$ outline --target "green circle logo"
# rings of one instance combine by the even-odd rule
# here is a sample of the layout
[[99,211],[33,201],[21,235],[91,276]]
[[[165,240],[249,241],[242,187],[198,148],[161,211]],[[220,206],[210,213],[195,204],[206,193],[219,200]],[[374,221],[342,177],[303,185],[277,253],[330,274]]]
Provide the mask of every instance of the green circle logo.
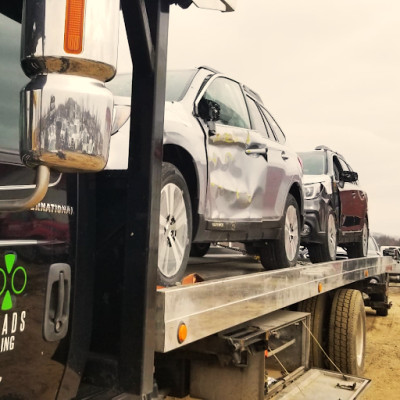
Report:
[[1,310],[4,311],[10,310],[13,306],[12,298],[11,294],[18,295],[22,294],[26,288],[27,280],[27,273],[24,267],[20,266],[15,267],[17,256],[15,252],[12,252],[5,254],[4,259],[6,268],[6,272],[1,266],[0,269],[0,277],[2,274],[3,280],[3,285],[1,285],[0,295],[1,297],[5,291],[4,299],[3,297],[1,305]]

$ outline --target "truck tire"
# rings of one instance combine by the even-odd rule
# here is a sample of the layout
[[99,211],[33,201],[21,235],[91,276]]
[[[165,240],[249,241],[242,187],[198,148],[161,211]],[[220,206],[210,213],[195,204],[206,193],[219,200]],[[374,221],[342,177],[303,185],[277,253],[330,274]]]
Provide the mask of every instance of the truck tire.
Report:
[[[364,369],[365,355],[366,331],[366,318],[364,304],[361,292],[353,289],[338,289],[334,296],[331,309],[329,328],[329,356],[340,370],[344,373],[358,376],[362,375]],[[336,369],[332,365],[330,369]]]
[[264,269],[268,270],[291,267],[296,265],[299,252],[300,236],[300,218],[298,205],[294,197],[289,192],[286,202],[284,216],[284,225],[278,240],[271,240],[264,246],[260,247],[260,258]]
[[202,257],[207,254],[208,251],[210,247],[210,243],[192,243],[190,251],[190,256],[193,257]]
[[164,286],[170,286],[181,280],[185,272],[189,256],[191,242],[192,222],[192,215],[190,197],[188,189],[185,180],[179,170],[172,164],[165,162],[162,165],[161,188],[159,238],[157,280],[158,284]]
[[346,246],[347,254],[349,258],[362,258],[367,256],[368,250],[368,244],[369,232],[367,220],[365,218],[365,221],[362,232],[362,235],[359,241],[354,243],[350,243],[350,244]]
[[325,234],[323,238],[323,243],[313,244],[308,247],[309,256],[312,263],[327,262],[336,260],[337,239],[336,218],[333,210],[330,206],[328,209],[326,222],[325,229]]
[[310,329],[315,339],[311,338],[310,345],[310,366],[318,368],[326,368],[326,357],[315,341],[316,339],[326,352],[328,351],[328,339],[329,317],[329,309],[330,305],[329,300],[329,296],[325,293],[305,300],[299,303],[298,302],[297,311],[306,312],[310,313]]

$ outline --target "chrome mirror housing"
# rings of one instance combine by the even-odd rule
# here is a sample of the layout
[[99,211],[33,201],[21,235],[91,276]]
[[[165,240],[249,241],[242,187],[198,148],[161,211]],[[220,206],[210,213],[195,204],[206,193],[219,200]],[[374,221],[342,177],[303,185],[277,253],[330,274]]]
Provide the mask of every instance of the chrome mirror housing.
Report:
[[22,28],[21,61],[22,68],[31,81],[21,92],[21,140],[20,153],[22,161],[29,167],[43,165],[62,171],[93,172],[102,170],[107,163],[113,119],[113,96],[103,83],[112,79],[116,72],[119,16],[119,0],[26,0],[24,4]]
[[20,156],[25,165],[32,167],[41,164],[62,171],[98,171],[103,169],[107,163],[112,124],[113,102],[113,96],[103,83],[94,79],[52,73],[48,75],[39,75],[28,84],[21,93],[21,102],[22,108]]
[[24,0],[22,23],[21,64],[25,74],[29,77],[33,77],[39,74],[56,73],[90,77],[104,82],[110,80],[115,75],[118,49],[119,11],[119,0]]

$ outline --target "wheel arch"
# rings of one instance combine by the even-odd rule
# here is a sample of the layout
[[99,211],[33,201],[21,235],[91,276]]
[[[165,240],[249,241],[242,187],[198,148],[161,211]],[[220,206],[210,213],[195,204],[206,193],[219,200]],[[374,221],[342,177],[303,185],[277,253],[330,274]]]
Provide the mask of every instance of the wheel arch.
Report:
[[289,191],[289,192],[295,199],[299,207],[301,228],[302,226],[303,228],[304,220],[304,201],[303,192],[300,186],[296,181],[295,183],[293,183]]

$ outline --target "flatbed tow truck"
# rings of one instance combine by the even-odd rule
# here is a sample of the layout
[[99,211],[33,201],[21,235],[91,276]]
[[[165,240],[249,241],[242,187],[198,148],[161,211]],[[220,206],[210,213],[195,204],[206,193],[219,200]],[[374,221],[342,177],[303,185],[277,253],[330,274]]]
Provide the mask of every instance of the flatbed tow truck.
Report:
[[[119,1],[115,0],[78,1],[26,0],[22,11],[22,1],[2,2],[1,9],[2,45],[12,53],[22,18],[23,34],[20,64],[31,81],[21,93],[21,148],[0,151],[0,322],[1,334],[0,400],[98,399],[131,400],[193,397],[206,400],[283,398],[326,399],[353,399],[367,386],[368,380],[361,378],[365,351],[365,304],[384,317],[390,307],[388,296],[389,274],[399,273],[398,265],[390,256],[336,261],[265,272],[252,257],[235,254],[211,254],[190,261],[188,284],[156,289],[156,275],[163,120],[169,2],[162,0],[121,0],[134,69],[132,88],[132,115],[128,166],[126,170],[96,172],[106,164],[111,130],[111,109],[118,109],[103,83],[114,75],[119,12]],[[76,152],[66,139],[66,121],[73,121],[84,138],[89,127],[94,136]],[[227,0],[195,0],[197,6],[232,11],[235,3]],[[8,56],[2,54],[2,87],[10,88],[15,65],[7,70]],[[9,135],[11,126],[3,124],[0,135]],[[192,1],[175,1],[186,8]]]

